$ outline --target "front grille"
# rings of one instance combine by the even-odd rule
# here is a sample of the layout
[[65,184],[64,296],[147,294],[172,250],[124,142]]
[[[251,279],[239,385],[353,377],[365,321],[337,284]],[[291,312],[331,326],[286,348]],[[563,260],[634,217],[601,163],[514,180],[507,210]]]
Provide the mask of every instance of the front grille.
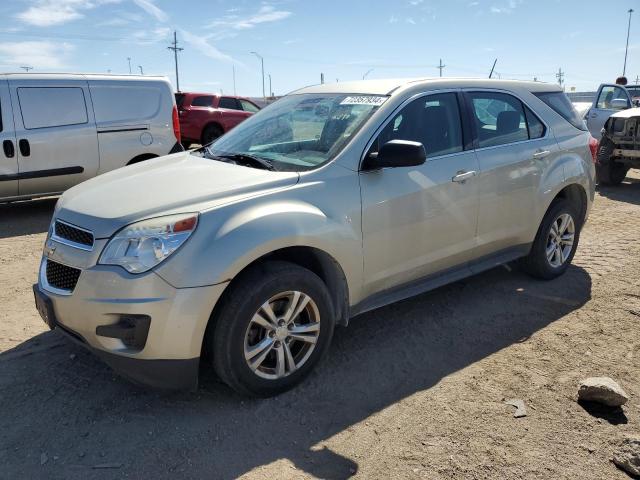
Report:
[[92,233],[59,221],[55,221],[55,228],[54,232],[57,237],[68,240],[77,244],[85,245],[92,248],[94,243],[94,238]]
[[71,267],[49,260],[47,260],[46,267],[46,278],[49,285],[61,290],[72,291],[76,285],[81,272],[81,270]]

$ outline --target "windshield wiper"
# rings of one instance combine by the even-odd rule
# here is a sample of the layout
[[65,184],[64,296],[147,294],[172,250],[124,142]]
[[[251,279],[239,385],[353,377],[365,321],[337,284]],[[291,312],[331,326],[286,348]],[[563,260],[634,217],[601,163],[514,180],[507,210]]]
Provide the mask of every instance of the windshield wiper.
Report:
[[251,163],[267,170],[273,171],[277,170],[271,161],[260,157],[244,153],[235,153],[233,154],[225,154],[215,155],[218,157],[224,158],[232,160],[246,164],[247,163]]

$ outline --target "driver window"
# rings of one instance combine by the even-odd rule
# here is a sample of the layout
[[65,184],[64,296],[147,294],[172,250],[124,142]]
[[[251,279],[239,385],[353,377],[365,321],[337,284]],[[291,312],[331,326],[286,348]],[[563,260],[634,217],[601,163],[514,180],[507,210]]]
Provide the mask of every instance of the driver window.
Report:
[[381,146],[392,140],[406,140],[419,142],[423,144],[426,150],[427,158],[459,152],[463,151],[463,141],[460,114],[456,93],[445,93],[425,96],[414,100],[401,110],[385,127],[372,146],[371,152],[377,152]]
[[[600,92],[597,103],[596,108],[609,110],[614,109],[626,108],[628,101],[627,94],[622,88],[614,86],[604,86]],[[624,100],[624,104],[619,101]],[[617,102],[613,101],[617,100]]]

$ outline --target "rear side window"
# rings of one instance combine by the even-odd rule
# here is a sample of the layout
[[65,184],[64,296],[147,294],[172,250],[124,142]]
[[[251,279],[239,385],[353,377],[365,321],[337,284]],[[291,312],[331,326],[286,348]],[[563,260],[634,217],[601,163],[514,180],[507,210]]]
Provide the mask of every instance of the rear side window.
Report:
[[573,105],[564,92],[540,92],[533,94],[536,96],[567,121],[576,128],[587,132],[587,128],[583,120],[573,106]]
[[83,89],[75,87],[19,87],[17,91],[24,128],[31,129],[82,124],[89,122]]
[[191,106],[198,107],[196,106],[205,107],[212,107],[213,103],[213,96],[199,96],[192,99]]
[[161,107],[161,89],[150,86],[139,86],[124,83],[120,84],[90,84],[90,89],[94,106],[94,110],[97,123],[134,122],[151,119],[157,115]]
[[240,104],[237,99],[233,98],[225,97],[221,97],[219,101],[219,103],[218,107],[221,108],[238,110],[242,110]]
[[255,113],[259,111],[258,107],[252,103],[248,101],[240,99],[239,101],[244,111]]
[[473,118],[475,122],[479,148],[508,144],[528,140],[529,136],[524,108],[520,100],[508,94],[489,92],[473,92],[468,94],[472,104]]

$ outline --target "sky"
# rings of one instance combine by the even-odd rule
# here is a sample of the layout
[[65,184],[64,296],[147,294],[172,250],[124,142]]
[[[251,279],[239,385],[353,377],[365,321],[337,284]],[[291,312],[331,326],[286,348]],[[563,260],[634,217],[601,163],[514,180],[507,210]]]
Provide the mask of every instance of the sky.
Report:
[[640,0],[410,0],[180,0],[3,0],[0,4],[0,17],[4,19],[0,32],[0,72],[20,72],[22,66],[33,67],[33,72],[129,73],[129,57],[132,72],[167,76],[175,86],[174,53],[168,49],[176,30],[178,39],[180,87],[182,91],[210,92],[262,97],[261,63],[255,51],[264,59],[267,96],[271,74],[271,91],[280,96],[299,87],[319,83],[322,72],[326,82],[371,78],[432,77],[440,75],[439,62],[444,63],[443,77],[487,77],[496,57],[496,77],[557,82],[556,75],[561,67],[567,91],[593,90],[602,82],[612,82],[622,73],[630,8],[637,7],[631,22],[627,76],[632,84],[640,73]]

